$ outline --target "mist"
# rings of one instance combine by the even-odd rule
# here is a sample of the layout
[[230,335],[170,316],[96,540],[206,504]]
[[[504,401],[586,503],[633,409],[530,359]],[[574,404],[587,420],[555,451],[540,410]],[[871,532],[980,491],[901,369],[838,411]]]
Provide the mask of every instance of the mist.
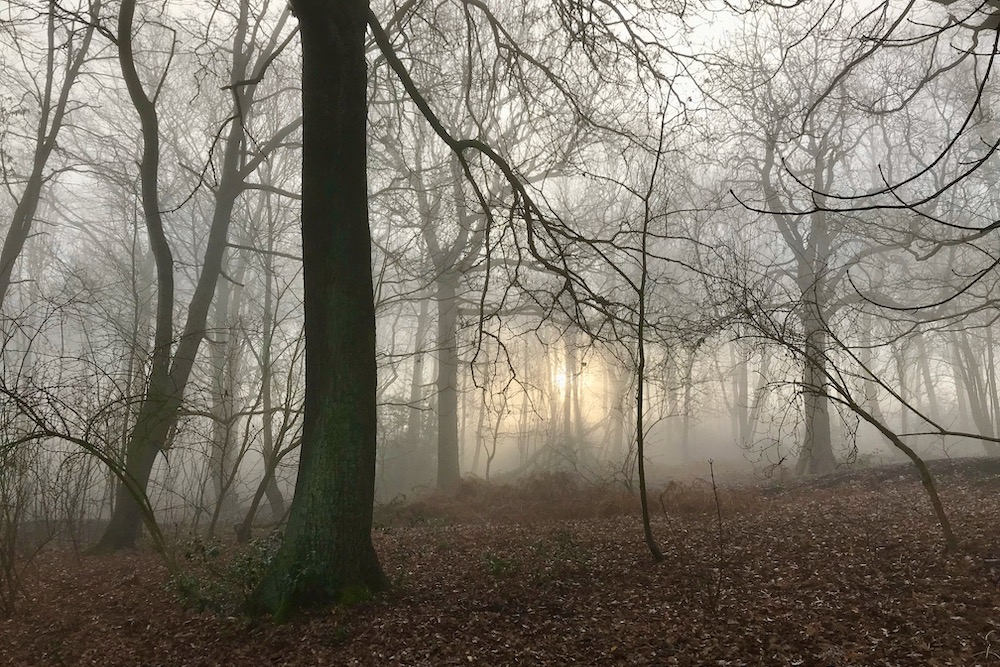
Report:
[[[684,557],[677,520],[714,532],[716,565],[702,578],[710,616],[725,606],[727,536],[739,533],[737,513],[765,506],[774,488],[824,488],[854,474],[860,489],[887,470],[917,481],[908,502],[925,508],[919,534],[955,554],[963,538],[948,518],[964,506],[945,465],[989,466],[1000,453],[996,291],[998,255],[996,12],[989,4],[752,3],[384,3],[227,0],[217,3],[63,0],[9,3],[0,10],[0,346],[0,610],[13,614],[25,595],[18,566],[50,551],[80,559],[150,548],[177,582],[179,553],[205,555],[205,544],[267,552],[238,596],[253,614],[281,615],[387,590],[403,571],[391,531],[450,521],[544,523],[619,518],[654,563]],[[553,546],[569,576],[583,576],[587,529]],[[484,558],[491,577],[524,574],[532,560],[491,549]],[[197,589],[208,609],[235,609]]]

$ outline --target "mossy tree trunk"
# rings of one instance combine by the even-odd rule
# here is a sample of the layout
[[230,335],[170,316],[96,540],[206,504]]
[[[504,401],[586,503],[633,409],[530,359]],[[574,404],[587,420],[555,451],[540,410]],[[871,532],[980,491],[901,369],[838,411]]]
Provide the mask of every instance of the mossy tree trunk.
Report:
[[305,402],[299,472],[284,541],[265,576],[248,603],[251,611],[283,618],[305,607],[349,601],[388,586],[370,539],[376,458],[376,403],[375,326],[367,200],[366,157],[366,114],[367,68],[364,54],[367,6],[365,0],[294,0],[293,6],[300,21],[303,65],[303,161],[302,236],[306,355]]

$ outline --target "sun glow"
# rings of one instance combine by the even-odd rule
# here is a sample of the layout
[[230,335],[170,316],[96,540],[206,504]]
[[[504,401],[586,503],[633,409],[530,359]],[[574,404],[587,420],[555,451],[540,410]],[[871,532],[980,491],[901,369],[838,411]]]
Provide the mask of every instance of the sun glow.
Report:
[[553,380],[555,387],[561,392],[565,391],[567,384],[567,376],[565,370],[561,369],[555,372]]

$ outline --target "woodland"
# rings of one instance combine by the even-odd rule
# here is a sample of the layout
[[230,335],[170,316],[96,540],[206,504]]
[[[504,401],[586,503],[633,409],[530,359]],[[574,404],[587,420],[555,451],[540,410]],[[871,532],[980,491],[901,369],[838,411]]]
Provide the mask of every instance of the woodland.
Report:
[[1000,400],[996,343],[1000,213],[996,59],[1000,51],[1000,2],[968,0],[565,0],[513,3],[496,0],[8,0],[0,9],[0,653],[7,664],[312,664],[1000,665]]

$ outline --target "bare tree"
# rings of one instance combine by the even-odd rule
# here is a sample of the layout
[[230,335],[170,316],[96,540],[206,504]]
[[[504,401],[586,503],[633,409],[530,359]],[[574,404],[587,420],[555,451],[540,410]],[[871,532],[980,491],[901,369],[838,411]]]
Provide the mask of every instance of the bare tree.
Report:
[[37,102],[37,124],[34,128],[30,167],[26,174],[12,182],[10,165],[3,165],[2,171],[7,191],[16,202],[12,218],[0,252],[0,305],[4,302],[10,289],[15,265],[31,233],[44,188],[60,171],[50,167],[50,159],[56,150],[60,133],[77,104],[70,95],[90,54],[91,46],[102,8],[102,0],[89,0],[85,14],[80,12],[86,20],[81,24],[73,15],[66,17],[56,0],[49,0],[43,12],[45,23],[45,48],[37,74],[29,41],[18,35],[18,24],[32,20],[22,15],[33,15],[38,9],[15,2],[8,7],[6,21],[13,29],[3,33],[11,38],[13,50],[25,66],[30,85],[27,96]]
[[[144,489],[158,453],[166,451],[189,378],[196,361],[228,246],[228,233],[235,203],[248,179],[269,154],[283,145],[298,130],[300,119],[285,125],[252,153],[247,153],[246,116],[250,113],[256,86],[274,57],[292,37],[279,37],[289,13],[281,15],[270,41],[258,49],[253,61],[253,49],[247,47],[257,30],[252,30],[249,3],[242,0],[233,38],[234,61],[229,76],[233,103],[232,114],[224,124],[228,128],[220,150],[219,182],[215,185],[215,199],[211,225],[200,270],[183,329],[175,347],[173,328],[174,288],[174,260],[169,241],[164,233],[158,190],[158,174],[160,134],[156,101],[167,73],[164,69],[151,95],[146,93],[138,73],[132,47],[134,2],[126,0],[119,16],[118,39],[122,72],[142,124],[145,149],[141,171],[144,213],[157,268],[157,308],[155,341],[145,397],[127,446],[125,467]],[[109,526],[95,548],[99,551],[111,551],[135,544],[141,521],[128,490],[120,487]]]

